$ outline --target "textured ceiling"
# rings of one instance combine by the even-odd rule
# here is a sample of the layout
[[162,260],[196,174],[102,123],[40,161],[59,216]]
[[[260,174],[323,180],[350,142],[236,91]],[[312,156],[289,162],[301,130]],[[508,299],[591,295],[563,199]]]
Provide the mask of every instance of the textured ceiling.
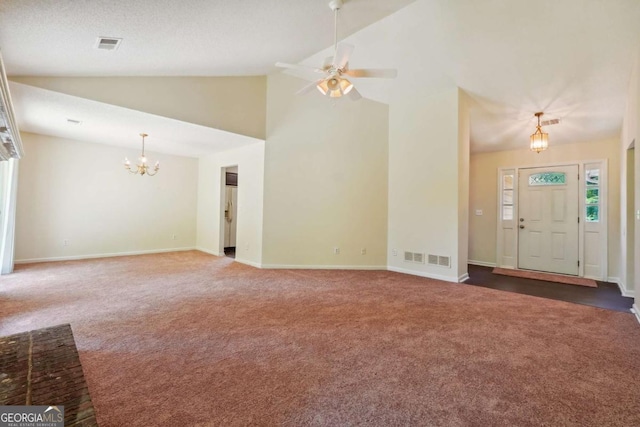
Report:
[[[262,75],[274,70],[275,61],[295,62],[333,44],[333,13],[328,6],[328,0],[114,0],[110,1],[46,0],[1,0],[0,5],[0,45],[9,75],[78,76],[203,76]],[[409,4],[414,0],[348,0],[341,11],[339,23],[341,37],[352,33]],[[97,37],[115,37],[124,38],[118,50],[111,52],[93,48]]]
[[[535,129],[535,111],[545,111],[544,119],[559,118],[561,123],[546,128],[552,144],[594,141],[619,137],[626,104],[631,72],[640,48],[640,0],[538,0],[533,3],[527,0],[493,0],[471,1],[423,0],[411,4],[391,16],[350,36],[345,40],[356,46],[349,65],[356,67],[397,67],[400,76],[398,80],[360,79],[355,83],[358,90],[368,98],[384,102],[392,101],[400,77],[408,75],[419,87],[436,89],[455,85],[464,90],[472,98],[471,123],[471,147],[474,152],[524,148],[528,145],[529,136]],[[306,64],[318,66],[330,52],[326,49],[302,61]],[[397,43],[411,38],[417,43]]]
[[[589,141],[619,137],[633,62],[640,49],[640,0],[491,0],[473,1],[457,0],[349,0],[340,13],[341,36],[356,46],[351,63],[352,67],[397,67],[401,76],[413,75],[422,87],[457,85],[472,97],[471,132],[473,151],[491,151],[523,147],[534,129],[534,111],[545,111],[545,118],[559,118],[562,123],[548,128],[552,144]],[[275,72],[275,61],[320,64],[332,42],[333,16],[325,0],[254,0],[236,1],[186,0],[179,2],[165,0],[143,1],[3,0],[0,4],[0,42],[9,75],[122,76],[145,75],[251,75]],[[357,89],[366,97],[386,103],[392,98],[397,80],[359,79]],[[92,48],[97,36],[123,37],[122,47],[113,53]]]

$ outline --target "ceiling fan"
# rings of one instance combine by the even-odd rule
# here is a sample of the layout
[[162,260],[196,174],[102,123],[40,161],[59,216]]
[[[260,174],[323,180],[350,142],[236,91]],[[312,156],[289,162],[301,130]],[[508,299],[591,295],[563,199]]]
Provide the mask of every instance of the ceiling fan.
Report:
[[332,0],[329,4],[330,9],[334,11],[334,53],[333,57],[328,57],[321,68],[316,68],[302,65],[282,63],[280,62],[276,63],[277,67],[297,70],[310,71],[324,75],[322,78],[300,89],[296,94],[305,94],[316,88],[322,94],[331,98],[339,98],[347,94],[353,100],[357,100],[362,97],[351,82],[345,77],[360,78],[395,78],[397,75],[397,69],[349,69],[349,59],[355,47],[345,43],[338,44],[338,35],[337,24],[338,12],[343,4],[343,0]]

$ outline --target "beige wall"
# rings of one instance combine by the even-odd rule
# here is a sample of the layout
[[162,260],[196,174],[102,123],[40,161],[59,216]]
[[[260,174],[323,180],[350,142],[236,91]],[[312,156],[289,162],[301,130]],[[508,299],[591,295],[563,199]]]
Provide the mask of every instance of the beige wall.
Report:
[[[634,238],[635,234],[635,171],[635,160],[636,152],[635,147],[623,151],[623,155],[626,156],[626,174],[623,178],[626,182],[626,193],[622,196],[627,196],[623,203],[626,203],[626,217],[622,214],[621,225],[622,229],[626,223],[626,230],[622,233],[622,237],[626,242],[626,254],[621,255],[621,261],[626,261],[626,275],[623,279],[628,289],[634,291],[638,287],[634,286],[635,268],[634,262],[635,256]],[[625,237],[630,236],[630,238]]]
[[459,89],[458,94],[459,103],[458,108],[458,197],[459,204],[458,209],[458,279],[465,278],[468,274],[469,228],[469,179],[470,157],[470,131],[469,100],[467,95],[463,91]]
[[9,80],[71,95],[128,108],[261,139],[265,138],[266,104],[266,76],[240,77],[20,77],[14,76]]
[[[622,162],[620,171],[622,200],[621,221],[622,226],[620,243],[621,251],[621,259],[623,270],[623,284],[629,295],[635,295],[635,306],[636,314],[640,320],[640,265],[640,210],[640,157],[638,147],[640,140],[639,106],[640,102],[640,51],[636,56],[636,62],[630,80],[625,117],[624,117],[621,136],[618,148],[622,159],[627,159],[627,151],[630,147],[634,147],[634,158],[629,165],[626,161]],[[635,181],[631,188],[627,188],[627,174],[634,176]],[[627,170],[632,164],[635,169],[633,174],[629,174]],[[632,245],[634,249],[633,253],[627,251],[627,247]],[[629,197],[629,191],[633,191],[633,197]],[[633,273],[626,272],[633,269]],[[634,222],[633,226],[627,225]]]
[[[389,269],[456,282],[466,276],[467,258],[465,225],[468,206],[467,176],[468,138],[466,129],[465,106],[456,81],[451,77],[449,64],[432,59],[441,54],[442,44],[424,42],[436,40],[449,32],[438,17],[441,11],[439,2],[421,0],[413,3],[347,38],[347,42],[356,45],[352,65],[364,66],[374,63],[376,67],[389,67],[398,69],[398,78],[391,80],[374,79],[358,81],[367,94],[389,104],[389,195],[387,263]],[[447,267],[404,261],[403,251],[451,257],[451,266]]]
[[[496,263],[497,197],[497,175],[499,167],[518,167],[542,165],[572,161],[608,159],[608,277],[620,277],[620,178],[619,174],[620,166],[619,143],[616,139],[598,142],[558,145],[554,146],[552,142],[549,150],[536,154],[527,149],[471,154],[470,171],[470,208],[469,257],[470,261],[491,264]],[[483,210],[483,216],[475,216],[475,210]]]
[[[265,159],[265,172],[263,266],[303,266],[384,268],[386,264],[387,209],[388,109],[386,105],[363,99],[357,102],[342,99],[334,103],[314,92],[305,96],[297,96],[293,93],[308,82],[279,73],[268,77],[267,132]],[[340,248],[339,256],[332,253],[335,246]],[[366,255],[360,254],[364,247]]]
[[222,211],[224,201],[221,190],[224,182],[222,178],[223,168],[231,166],[238,166],[238,199],[236,253],[236,261],[256,266],[260,265],[262,260],[264,166],[264,143],[257,143],[246,147],[227,151],[199,159],[198,205],[197,228],[197,249],[216,255],[223,255],[223,243],[220,232],[224,227]]
[[[409,87],[401,93],[405,96],[393,99],[390,110],[389,199],[389,250],[388,265],[393,270],[439,278],[457,282],[462,271],[466,271],[466,258],[460,263],[458,216],[466,208],[467,196],[461,199],[460,176],[466,175],[458,169],[461,164],[459,148],[459,90],[453,86],[447,89],[425,94],[412,93]],[[403,251],[417,252],[451,257],[452,268],[404,262]]]
[[22,133],[22,140],[29,155],[20,160],[16,228],[16,261],[82,257],[188,248],[196,247],[196,196],[198,173],[198,163],[196,159],[147,152],[150,161],[161,161],[161,171],[154,177],[132,175],[125,171],[121,163],[125,156],[136,160],[140,153],[136,151],[27,133]]

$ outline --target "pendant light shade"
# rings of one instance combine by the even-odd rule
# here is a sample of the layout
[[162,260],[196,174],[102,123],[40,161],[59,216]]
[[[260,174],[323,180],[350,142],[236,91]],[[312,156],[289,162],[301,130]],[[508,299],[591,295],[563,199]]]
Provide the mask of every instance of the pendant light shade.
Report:
[[547,149],[548,147],[548,133],[542,132],[540,122],[540,117],[545,113],[539,112],[534,114],[537,118],[538,122],[535,132],[530,136],[530,150],[539,153]]

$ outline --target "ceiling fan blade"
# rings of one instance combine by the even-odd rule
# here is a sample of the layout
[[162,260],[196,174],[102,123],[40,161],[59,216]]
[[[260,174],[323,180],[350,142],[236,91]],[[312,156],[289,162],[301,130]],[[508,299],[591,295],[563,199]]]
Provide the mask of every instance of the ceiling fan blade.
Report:
[[354,87],[349,91],[348,96],[349,96],[351,100],[356,101],[361,99],[362,98],[361,94],[357,91],[355,87]]
[[324,70],[315,67],[305,66],[307,65],[292,64],[277,62],[275,66],[280,68],[284,68],[297,70],[310,71],[318,73],[324,73]]
[[349,44],[343,43],[337,44],[337,49],[335,54],[333,60],[332,66],[337,69],[341,69],[345,67],[348,62],[351,55],[354,49],[354,46]]
[[301,89],[296,92],[296,95],[302,95],[308,93],[314,89],[322,80],[318,80],[318,81],[313,82],[305,86]]
[[397,78],[397,69],[351,69],[353,70],[348,70],[343,73],[351,77],[360,78]]

